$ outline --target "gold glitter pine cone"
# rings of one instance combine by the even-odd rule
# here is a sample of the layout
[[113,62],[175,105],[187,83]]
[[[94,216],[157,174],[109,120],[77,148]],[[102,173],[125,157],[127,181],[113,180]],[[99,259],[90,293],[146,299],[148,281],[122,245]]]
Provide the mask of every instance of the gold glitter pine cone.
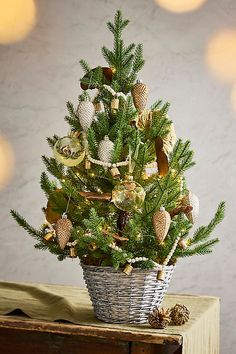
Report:
[[156,308],[149,314],[148,319],[148,321],[151,327],[157,329],[163,329],[169,325],[171,321],[170,314],[170,309],[160,308]]
[[170,309],[170,314],[171,322],[175,325],[182,325],[189,321],[190,316],[190,312],[188,308],[185,305],[177,304],[175,306]]

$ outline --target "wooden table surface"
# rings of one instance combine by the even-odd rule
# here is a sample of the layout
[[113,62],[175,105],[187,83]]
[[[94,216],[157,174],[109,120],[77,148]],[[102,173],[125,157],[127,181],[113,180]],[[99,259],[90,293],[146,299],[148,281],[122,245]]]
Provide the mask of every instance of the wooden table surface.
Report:
[[80,325],[76,325],[66,322],[51,322],[31,319],[23,315],[14,313],[12,315],[0,316],[0,353],[3,354],[63,354],[123,354],[173,354],[182,353],[182,336],[178,335],[158,334],[154,332],[149,334],[141,331],[129,330],[120,330],[110,328]]

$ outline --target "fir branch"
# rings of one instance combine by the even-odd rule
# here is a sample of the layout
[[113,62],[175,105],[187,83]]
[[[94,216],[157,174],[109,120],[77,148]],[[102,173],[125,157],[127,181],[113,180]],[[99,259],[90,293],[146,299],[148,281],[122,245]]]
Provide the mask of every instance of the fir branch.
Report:
[[12,216],[18,224],[20,226],[26,230],[30,235],[36,239],[41,239],[43,235],[41,231],[37,230],[28,223],[17,211],[13,210],[10,211],[10,212]]
[[189,240],[190,245],[191,244],[194,244],[204,240],[207,239],[214,230],[217,225],[224,219],[225,213],[225,202],[221,202],[218,207],[216,212],[213,218],[207,226],[202,226],[196,230],[193,236],[193,238]]
[[41,187],[45,194],[47,198],[48,198],[50,194],[51,194],[55,191],[56,187],[55,183],[50,181],[49,178],[45,172],[44,171],[41,175],[40,182]]
[[65,171],[65,166],[57,162],[55,158],[49,158],[45,156],[42,156],[42,159],[46,167],[48,172],[52,174],[52,175],[58,179],[59,179],[63,178]]
[[60,138],[58,135],[54,134],[53,137],[47,137],[47,139],[46,139],[48,143],[48,144],[52,149],[56,143]]
[[81,59],[79,62],[85,74],[86,74],[90,73],[91,69],[91,68],[87,62],[85,60]]
[[97,158],[97,154],[98,144],[97,145],[96,135],[93,128],[91,127],[90,127],[87,132],[87,138],[90,154],[95,158]]

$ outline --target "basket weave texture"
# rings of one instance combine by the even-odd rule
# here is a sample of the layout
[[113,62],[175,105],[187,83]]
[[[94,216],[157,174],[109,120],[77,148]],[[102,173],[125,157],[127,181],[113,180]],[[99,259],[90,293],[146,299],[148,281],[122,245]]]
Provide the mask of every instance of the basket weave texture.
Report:
[[173,272],[174,266],[164,266],[165,276],[164,281],[157,281],[157,274],[158,268],[148,270],[134,269],[130,275],[126,275],[120,270],[116,270],[111,267],[101,267],[82,265],[84,277],[94,309],[96,317],[104,322],[113,323],[130,323],[137,324],[146,323],[148,319],[148,315],[154,307],[159,307],[167,290]]

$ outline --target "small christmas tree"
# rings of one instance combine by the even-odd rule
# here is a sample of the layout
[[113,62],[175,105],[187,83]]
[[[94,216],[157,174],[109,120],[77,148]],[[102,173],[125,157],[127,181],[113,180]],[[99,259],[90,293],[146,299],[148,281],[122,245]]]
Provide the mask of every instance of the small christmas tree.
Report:
[[48,250],[62,260],[66,257],[79,257],[82,263],[89,265],[111,266],[117,269],[123,267],[125,273],[129,274],[134,266],[145,269],[153,268],[156,264],[175,264],[178,258],[210,253],[219,238],[209,238],[216,225],[224,218],[225,202],[220,203],[214,217],[207,226],[201,226],[189,237],[189,233],[197,217],[199,209],[198,198],[188,189],[184,174],[194,163],[190,142],[177,139],[172,121],[168,117],[169,104],[158,99],[150,108],[146,108],[149,87],[138,79],[138,75],[144,64],[142,44],[125,46],[121,34],[130,21],[122,19],[122,15],[119,10],[115,15],[114,23],[108,21],[108,28],[114,36],[114,44],[112,50],[102,46],[102,53],[109,66],[92,68],[83,60],[79,61],[85,73],[81,83],[82,92],[79,97],[78,107],[74,108],[73,103],[67,102],[69,115],[65,117],[71,128],[70,134],[61,138],[56,135],[47,139],[55,157],[42,157],[48,171],[59,182],[51,181],[46,173],[42,172],[40,184],[48,200],[47,206],[43,209],[47,222],[38,230],[29,225],[16,211],[11,211],[13,218],[37,241],[35,248],[43,250]]

